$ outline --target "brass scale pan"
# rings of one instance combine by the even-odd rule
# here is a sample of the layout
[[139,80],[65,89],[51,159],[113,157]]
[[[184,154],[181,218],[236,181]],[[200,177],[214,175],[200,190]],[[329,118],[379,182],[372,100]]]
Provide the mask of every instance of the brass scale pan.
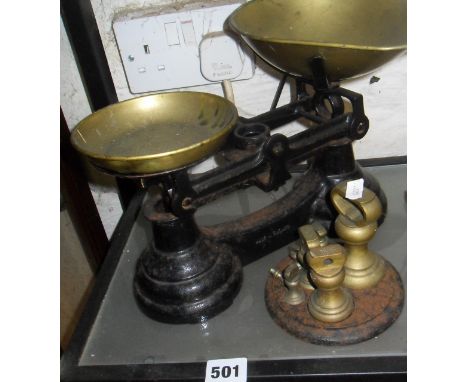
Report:
[[[310,59],[322,56],[329,81],[336,81],[359,76],[372,71],[406,50],[406,0],[254,0],[239,7],[230,17],[228,23],[259,56],[280,70],[299,77],[312,78]],[[75,148],[86,156],[99,168],[120,176],[141,176],[171,171],[191,165],[213,154],[224,144],[238,117],[236,106],[223,98],[210,94],[195,92],[174,92],[139,97],[106,107],[92,114],[79,123],[72,133],[71,140]]]
[[338,81],[367,74],[406,50],[406,0],[254,0],[238,8],[229,18],[229,26],[242,37],[251,48],[261,57],[275,67],[289,74],[305,78],[312,78],[311,58],[320,57],[324,60],[326,75],[330,81]]
[[232,103],[221,97],[205,93],[193,92],[176,92],[158,94],[135,98],[106,107],[92,114],[79,123],[72,133],[71,140],[74,147],[89,158],[92,163],[105,171],[122,176],[134,176],[161,173],[185,167],[199,161],[217,151],[225,141],[238,118],[237,109]]

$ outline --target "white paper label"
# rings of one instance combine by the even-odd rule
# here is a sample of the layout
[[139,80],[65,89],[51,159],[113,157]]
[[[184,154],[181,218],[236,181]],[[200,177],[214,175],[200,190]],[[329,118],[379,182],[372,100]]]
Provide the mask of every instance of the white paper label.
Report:
[[224,359],[210,360],[207,362],[206,371],[205,382],[247,382],[247,358],[233,358],[231,359]]
[[347,182],[346,195],[344,196],[348,199],[353,200],[361,198],[363,193],[364,184],[364,180],[363,178]]

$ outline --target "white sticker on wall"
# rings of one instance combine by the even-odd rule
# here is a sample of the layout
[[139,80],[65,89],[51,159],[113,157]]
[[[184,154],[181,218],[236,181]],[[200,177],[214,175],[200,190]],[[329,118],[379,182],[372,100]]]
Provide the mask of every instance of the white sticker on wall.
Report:
[[206,368],[205,382],[247,382],[247,358],[233,358],[231,359],[226,359],[208,360]]
[[364,184],[364,180],[365,179],[361,178],[356,180],[350,181],[347,182],[346,193],[345,197],[348,199],[353,200],[361,198],[363,193]]

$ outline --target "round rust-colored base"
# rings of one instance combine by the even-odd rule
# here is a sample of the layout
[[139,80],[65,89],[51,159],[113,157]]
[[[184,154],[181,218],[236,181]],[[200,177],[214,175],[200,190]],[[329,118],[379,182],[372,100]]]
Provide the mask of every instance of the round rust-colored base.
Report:
[[[401,278],[396,270],[390,263],[386,261],[386,270],[383,278],[375,287],[361,290],[351,290],[354,300],[355,308],[351,316],[341,322],[333,323],[326,323],[314,319],[308,311],[307,304],[313,291],[305,291],[307,298],[302,304],[294,306],[288,304],[283,300],[286,289],[280,279],[273,277],[268,278],[265,290],[265,299],[268,310],[275,322],[282,328],[299,339],[316,344],[333,345],[341,345],[358,343],[374,337],[381,333],[386,329],[397,319],[401,312],[404,304],[404,290]],[[282,270],[290,263],[292,259],[286,258],[277,264],[276,269]]]

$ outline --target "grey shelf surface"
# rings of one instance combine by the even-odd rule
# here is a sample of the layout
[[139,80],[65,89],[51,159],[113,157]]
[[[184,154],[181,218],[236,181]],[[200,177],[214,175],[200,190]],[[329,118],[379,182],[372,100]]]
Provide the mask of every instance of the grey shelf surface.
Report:
[[[267,312],[264,301],[264,287],[270,268],[287,255],[287,248],[282,248],[244,267],[244,279],[242,287],[232,306],[219,315],[203,323],[192,325],[172,325],[153,321],[139,311],[132,293],[132,283],[136,260],[150,240],[150,226],[140,213],[133,227],[80,358],[79,366],[149,364],[196,362],[212,359],[246,357],[250,360],[266,360],[307,358],[406,355],[406,304],[398,320],[388,329],[377,337],[360,344],[328,347],[310,344],[297,339],[285,332],[274,323]],[[406,165],[381,166],[366,169],[378,179],[388,198],[388,213],[384,223],[369,246],[391,262],[399,272],[406,288],[406,204],[405,200],[406,180]],[[238,217],[268,204],[285,193],[292,183],[288,183],[277,192],[266,194],[254,188],[237,192],[200,209],[197,213],[197,221],[201,224],[213,224]]]

